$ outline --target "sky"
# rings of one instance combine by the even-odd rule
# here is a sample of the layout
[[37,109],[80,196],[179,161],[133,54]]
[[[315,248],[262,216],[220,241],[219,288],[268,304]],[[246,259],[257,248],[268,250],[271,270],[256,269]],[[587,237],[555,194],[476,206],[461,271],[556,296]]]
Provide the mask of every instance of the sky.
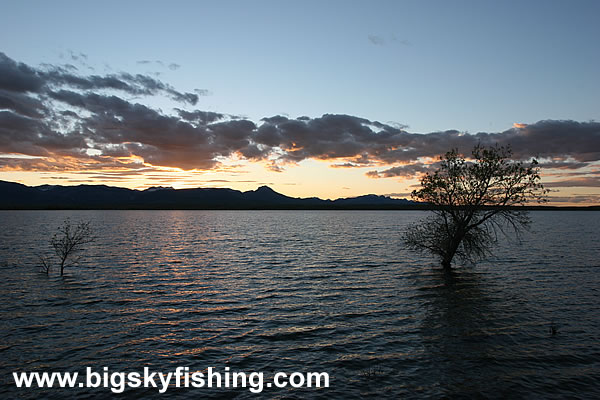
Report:
[[528,160],[535,156],[541,163],[543,180],[554,204],[600,204],[600,48],[599,1],[595,1],[272,1],[74,2],[5,1],[0,19],[0,179],[28,184],[104,184],[143,189],[151,186],[196,187],[228,187],[248,191],[265,184],[289,196],[332,198],[376,194],[406,197],[418,185],[421,174],[435,167],[436,157],[455,147],[466,153],[477,143],[511,145],[516,158]]

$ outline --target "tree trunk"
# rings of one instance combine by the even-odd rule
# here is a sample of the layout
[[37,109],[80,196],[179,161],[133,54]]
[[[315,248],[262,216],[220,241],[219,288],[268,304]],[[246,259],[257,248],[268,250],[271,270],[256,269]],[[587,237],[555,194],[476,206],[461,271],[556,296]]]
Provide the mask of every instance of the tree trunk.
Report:
[[452,255],[447,255],[443,257],[442,261],[442,265],[445,270],[450,270],[452,269],[451,265],[451,261],[453,257],[453,253]]
[[443,257],[442,261],[442,265],[446,271],[451,270],[451,263],[462,240],[463,236],[459,236],[461,237],[458,239],[456,238],[451,241],[446,252]]
[[63,276],[64,266],[64,262],[65,261],[61,262],[60,269],[60,275]]

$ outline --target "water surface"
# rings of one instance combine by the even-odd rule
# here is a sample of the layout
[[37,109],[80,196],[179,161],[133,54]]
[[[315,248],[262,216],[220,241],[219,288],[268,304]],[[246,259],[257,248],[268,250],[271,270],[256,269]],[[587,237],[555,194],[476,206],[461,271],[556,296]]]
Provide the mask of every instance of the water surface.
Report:
[[[372,396],[387,398],[491,397],[563,398],[568,395],[583,398],[600,397],[600,212],[532,212],[532,232],[524,234],[521,244],[502,240],[493,257],[474,266],[460,266],[452,277],[441,272],[433,259],[407,252],[400,238],[407,224],[424,216],[425,212],[393,211],[0,211],[0,366],[3,384],[0,395],[6,398],[24,398],[78,396],[83,398],[109,396],[109,389],[16,389],[12,383],[11,371],[84,371],[87,365],[97,370],[106,365],[113,371],[140,371],[146,366],[165,373],[180,365],[203,371],[210,366],[245,371],[326,371],[331,375],[330,389],[267,389],[261,396],[276,398],[358,398]],[[91,221],[98,238],[78,267],[68,268],[61,279],[55,271],[48,276],[37,272],[36,254],[48,250],[48,239],[66,216]],[[169,396],[192,399],[201,396],[257,397],[246,390],[169,389]],[[141,398],[157,395],[156,389],[128,389],[124,395]]]

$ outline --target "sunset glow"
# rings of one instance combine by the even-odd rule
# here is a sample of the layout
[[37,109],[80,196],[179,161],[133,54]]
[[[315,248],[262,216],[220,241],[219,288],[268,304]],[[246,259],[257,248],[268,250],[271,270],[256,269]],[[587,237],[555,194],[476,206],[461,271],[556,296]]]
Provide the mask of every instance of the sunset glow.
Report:
[[[454,147],[467,154],[476,143],[511,145],[518,160],[540,159],[544,183],[553,190],[550,200],[555,205],[590,205],[599,203],[600,131],[597,107],[590,107],[598,81],[593,68],[581,75],[592,81],[578,92],[576,102],[559,91],[573,79],[544,62],[548,81],[523,80],[518,72],[499,68],[497,77],[526,86],[560,92],[561,109],[558,113],[546,93],[529,99],[530,109],[511,93],[492,96],[501,105],[484,110],[472,98],[489,95],[471,84],[478,74],[462,76],[447,64],[426,77],[416,74],[420,65],[430,65],[427,51],[442,50],[429,42],[432,34],[413,24],[403,28],[387,20],[377,31],[390,32],[389,36],[374,33],[370,24],[342,39],[348,49],[365,54],[360,70],[351,65],[341,68],[321,46],[308,47],[307,53],[320,60],[316,76],[311,63],[299,64],[290,49],[280,49],[280,56],[270,58],[271,64],[261,70],[262,59],[248,55],[243,68],[211,44],[200,41],[197,46],[224,58],[222,63],[208,64],[184,51],[174,52],[163,38],[153,37],[158,46],[125,52],[107,49],[104,41],[83,43],[73,38],[65,39],[60,30],[33,36],[62,38],[65,42],[40,53],[33,50],[24,37],[0,50],[0,179],[31,185],[57,185],[102,184],[140,189],[156,186],[189,187],[226,187],[248,191],[265,184],[289,196],[334,198],[372,194],[407,197],[422,175],[435,169],[438,158]],[[474,97],[457,94],[451,103],[462,102],[467,113],[450,113],[443,95],[455,82]],[[251,40],[268,40],[258,32],[245,30],[242,24],[226,34],[223,43],[243,32],[244,40],[231,49],[240,53]],[[275,45],[279,36],[304,44],[317,33],[301,39],[279,30],[270,43]],[[27,22],[29,30],[42,32],[46,23],[38,18]],[[215,6],[202,11],[216,20],[227,11]],[[456,41],[478,46],[478,38],[456,34]],[[402,73],[396,65],[406,58],[418,65]],[[519,58],[523,70],[535,68],[538,60]],[[346,87],[364,88],[365,94],[351,96]],[[3,36],[8,38],[14,23],[3,24]],[[349,19],[360,19],[360,10],[347,10]],[[146,20],[158,21],[160,16],[147,9]],[[430,93],[427,102],[419,101],[419,93]],[[458,79],[445,79],[448,72],[458,74]],[[377,55],[388,63],[369,61]],[[258,79],[262,84],[260,90],[252,84]],[[15,5],[14,14],[26,12]],[[286,54],[291,60],[276,62]],[[305,98],[306,89],[316,96]],[[505,41],[513,42],[517,37],[508,36]],[[407,88],[397,93],[389,88]],[[541,30],[548,22],[539,20]],[[53,15],[60,20],[70,15]],[[406,92],[411,102],[399,95]],[[208,27],[196,27],[201,34]]]

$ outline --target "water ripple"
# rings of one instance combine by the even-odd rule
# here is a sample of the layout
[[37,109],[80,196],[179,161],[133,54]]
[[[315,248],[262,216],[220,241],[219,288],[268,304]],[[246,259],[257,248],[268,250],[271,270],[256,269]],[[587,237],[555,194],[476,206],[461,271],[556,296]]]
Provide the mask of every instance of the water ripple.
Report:
[[[0,325],[0,364],[4,383],[11,372],[25,370],[70,371],[109,366],[112,371],[141,371],[145,365],[156,371],[167,371],[181,365],[202,371],[209,367],[272,373],[276,371],[327,371],[332,376],[330,389],[271,390],[263,394],[269,398],[444,398],[467,397],[600,398],[600,273],[600,212],[532,212],[534,232],[525,235],[523,243],[501,242],[493,258],[476,266],[461,266],[452,277],[442,273],[431,259],[406,252],[399,239],[406,224],[423,216],[423,212],[247,211],[158,211],[0,212]],[[36,269],[36,253],[47,251],[47,237],[64,218],[91,220],[98,237],[79,267],[68,268],[65,278],[40,274]],[[102,393],[91,389],[19,391],[6,383],[0,393],[5,398],[65,397],[95,398]],[[174,389],[168,393],[174,398],[255,398],[247,390],[205,391]],[[127,398],[157,397],[156,389],[127,391]]]

